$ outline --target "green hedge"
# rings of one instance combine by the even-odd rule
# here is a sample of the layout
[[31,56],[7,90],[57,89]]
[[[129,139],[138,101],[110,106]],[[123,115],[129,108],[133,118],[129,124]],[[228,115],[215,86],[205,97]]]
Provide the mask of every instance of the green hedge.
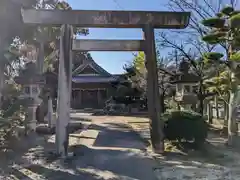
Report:
[[203,117],[199,114],[194,112],[186,111],[170,111],[172,112],[167,112],[162,115],[162,119],[164,122],[164,127],[165,139],[169,140],[170,141],[176,141],[180,142],[184,141],[191,142],[195,143],[199,145],[205,142],[205,140],[207,136],[208,126]]

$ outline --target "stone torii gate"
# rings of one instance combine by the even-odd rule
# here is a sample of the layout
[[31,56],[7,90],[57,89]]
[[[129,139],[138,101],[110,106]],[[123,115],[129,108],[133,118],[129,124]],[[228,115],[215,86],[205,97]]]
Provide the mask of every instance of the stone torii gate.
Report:
[[[23,22],[29,24],[42,25],[61,26],[62,28],[61,32],[60,47],[58,98],[58,109],[57,132],[56,137],[57,151],[58,155],[67,156],[68,138],[68,124],[70,120],[70,96],[71,92],[72,62],[72,50],[75,51],[144,51],[146,58],[146,66],[148,74],[147,79],[147,93],[150,122],[150,132],[153,149],[157,152],[163,152],[164,148],[163,141],[163,126],[160,117],[161,112],[157,70],[156,55],[154,37],[154,28],[173,29],[179,29],[184,28],[189,24],[190,12],[159,12],[137,11],[118,11],[74,10],[46,10],[24,9],[22,12]],[[135,40],[73,40],[72,26],[78,27],[115,28],[139,28],[143,29],[144,35],[144,39],[139,41]]]

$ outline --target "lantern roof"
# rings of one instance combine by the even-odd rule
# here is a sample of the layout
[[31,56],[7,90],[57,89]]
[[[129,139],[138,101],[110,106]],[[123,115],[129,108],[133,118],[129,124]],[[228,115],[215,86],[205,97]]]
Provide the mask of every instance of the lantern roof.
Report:
[[20,71],[19,76],[15,78],[15,81],[19,84],[44,84],[45,82],[45,78],[37,72],[39,71],[37,69],[36,63],[35,63],[31,61],[25,64],[25,68],[24,69]]
[[187,61],[183,59],[180,64],[179,67],[178,71],[177,72],[172,78],[172,83],[174,84],[179,83],[177,84],[184,83],[196,83],[200,81],[200,77],[194,73],[190,71],[190,65],[188,61],[187,63]]
[[38,72],[37,71],[36,63],[35,63],[31,61],[27,63],[26,63],[25,67],[20,74],[20,76],[25,76],[34,75]]
[[182,103],[180,104],[193,104],[197,102],[198,100],[198,96],[197,98],[196,94],[191,94],[193,93],[189,94],[185,94],[181,96],[177,96],[175,97],[175,101],[180,102]]

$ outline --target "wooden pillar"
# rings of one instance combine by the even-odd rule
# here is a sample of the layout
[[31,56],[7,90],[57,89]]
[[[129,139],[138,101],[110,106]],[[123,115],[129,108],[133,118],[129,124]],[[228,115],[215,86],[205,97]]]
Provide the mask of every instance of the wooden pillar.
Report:
[[58,85],[58,105],[56,129],[56,137],[57,153],[62,156],[67,156],[68,140],[68,126],[70,119],[70,108],[71,90],[72,80],[71,82],[72,74],[72,57],[71,53],[72,31],[72,27],[69,25],[62,25],[61,29],[60,48],[59,68]]
[[78,104],[77,102],[78,106],[80,105],[81,108],[82,104],[82,89],[80,89],[78,93],[78,100],[77,98]]
[[98,88],[97,92],[98,106],[99,108],[101,104],[101,99],[100,94],[101,96],[100,91]]
[[146,58],[147,78],[147,90],[148,108],[150,120],[150,134],[151,136],[152,146],[155,152],[159,153],[163,153],[164,151],[164,140],[163,127],[163,123],[160,119],[160,114],[161,116],[162,109],[160,105],[160,97],[158,85],[158,76],[157,67],[156,52],[155,48],[154,27],[149,24],[148,23],[143,29],[145,41],[145,54]]

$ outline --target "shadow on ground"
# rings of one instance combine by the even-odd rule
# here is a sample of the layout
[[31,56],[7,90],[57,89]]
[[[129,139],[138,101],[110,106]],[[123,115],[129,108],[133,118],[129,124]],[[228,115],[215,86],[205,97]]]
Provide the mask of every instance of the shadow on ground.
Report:
[[39,165],[30,165],[30,166],[26,168],[29,172],[28,175],[18,170],[14,169],[12,169],[12,174],[19,179],[24,179],[28,180],[40,178],[42,179],[55,180],[67,180],[65,179],[73,180],[77,180],[81,179],[88,180],[92,180],[99,179],[98,175],[95,175],[91,173],[85,172],[80,173],[76,171],[70,170],[72,171],[65,171],[54,169],[49,168]]
[[111,179],[120,180],[124,179],[129,180],[154,180],[155,178],[153,171],[153,160],[142,151],[145,147],[137,134],[130,129],[127,125],[119,123],[118,124],[112,123],[103,123],[99,125],[94,124],[89,127],[89,130],[96,130],[99,132],[92,146],[78,145],[71,146],[69,150],[73,153],[74,156],[65,160],[49,161],[42,164],[31,164],[25,167],[25,169],[28,173],[27,177],[19,170],[14,169],[10,172],[20,179],[27,178],[37,179],[38,178],[53,180],[70,179],[68,180],[81,179],[88,180]]
[[70,111],[73,113],[80,113],[91,114],[93,116],[118,116],[135,117],[143,117],[148,118],[149,116],[148,117],[148,113],[147,111],[131,112],[107,112],[107,113],[102,109],[74,109]]
[[155,171],[158,175],[160,179],[164,180],[171,179],[179,180],[200,179],[212,179],[216,180],[227,179],[227,180],[238,179],[240,178],[238,170],[240,165],[239,161],[240,159],[240,155],[236,149],[232,149],[224,145],[224,139],[220,138],[220,137],[210,133],[210,136],[207,141],[204,148],[201,149],[201,151],[190,151],[184,155],[180,153],[174,152],[176,153],[166,153],[166,156],[155,156],[158,162],[158,166]]
[[7,151],[2,151],[0,152],[0,156],[1,160],[0,165],[1,170],[7,173],[8,173],[10,169],[8,168],[10,167],[17,163],[20,164],[26,164],[32,161],[39,159],[41,159],[44,153],[44,149],[48,149],[49,150],[54,148],[53,144],[47,142],[46,140],[46,136],[40,136],[34,133],[30,134],[28,135],[30,136],[25,137],[21,137],[21,139],[15,140],[12,144],[12,145],[8,147]]
[[[146,146],[142,143],[140,143],[138,142],[141,141],[140,136],[126,125],[124,124],[106,123],[102,125],[104,126],[100,126],[94,125],[89,128],[92,129],[97,129],[99,132],[98,136],[93,145],[93,146],[98,147],[110,147],[129,148],[136,149],[145,150]],[[135,141],[137,140],[135,139],[139,140],[140,141]]]
[[[56,154],[54,158],[55,144],[48,141],[48,140],[51,136],[51,133],[41,134],[33,133],[31,133],[27,136],[23,136],[16,138],[11,139],[5,144],[9,145],[3,149],[1,149],[0,154],[1,161],[0,164],[0,169],[6,173],[9,173],[10,169],[8,168],[13,166],[13,164],[18,164],[22,165],[29,164],[37,162],[46,163],[44,162],[48,163],[52,162],[57,159]],[[82,122],[81,124],[78,118],[77,120],[72,121],[69,129],[69,133],[73,133],[83,128]]]
[[[36,178],[36,173],[38,177],[44,177],[45,179],[56,180],[67,179],[71,180],[78,179],[90,180],[109,179],[120,179],[118,180],[126,179],[133,180],[137,179],[142,180],[147,180],[145,179],[153,180],[153,167],[145,166],[148,161],[150,165],[151,159],[145,156],[136,152],[129,151],[113,150],[92,149],[82,145],[75,148],[79,151],[81,148],[81,154],[79,157],[79,152],[77,152],[75,157],[70,160],[61,163],[59,168],[40,165],[31,165],[25,168],[29,171],[27,177]],[[11,173],[20,179],[24,177],[23,173],[20,172],[14,169]]]
[[138,117],[147,118],[150,116],[148,116],[147,112],[130,113],[124,112],[125,113],[115,112],[110,112],[106,113],[102,111],[99,111],[95,112],[93,111],[91,112],[93,116],[105,116],[103,115],[110,116],[116,116],[131,117]]
[[83,122],[89,122],[89,123],[93,121],[89,118],[75,117],[71,117],[71,121],[75,122],[74,121],[85,123]]

